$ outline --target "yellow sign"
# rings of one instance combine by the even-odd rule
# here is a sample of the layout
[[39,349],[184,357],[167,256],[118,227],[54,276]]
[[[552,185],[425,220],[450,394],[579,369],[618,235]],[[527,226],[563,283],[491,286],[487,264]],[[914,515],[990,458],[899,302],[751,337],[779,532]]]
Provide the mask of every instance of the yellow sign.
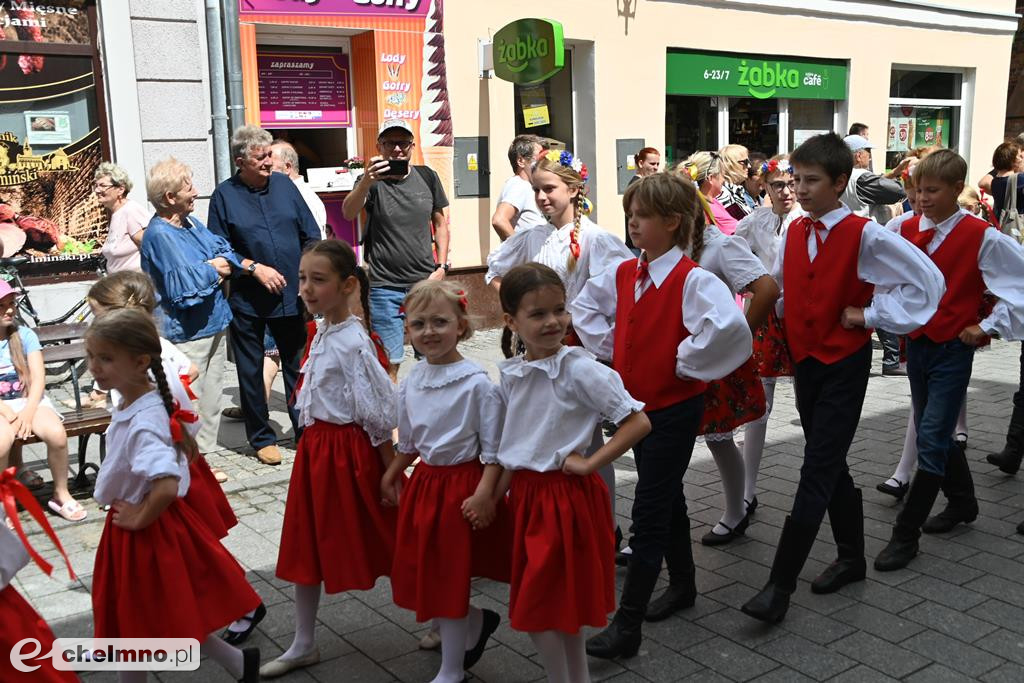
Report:
[[524,123],[524,127],[529,128],[546,125],[550,123],[549,111],[547,105],[534,106],[523,108]]
[[478,161],[478,155],[474,153],[469,153],[471,154],[467,154],[467,170],[472,172],[476,172],[479,170]]

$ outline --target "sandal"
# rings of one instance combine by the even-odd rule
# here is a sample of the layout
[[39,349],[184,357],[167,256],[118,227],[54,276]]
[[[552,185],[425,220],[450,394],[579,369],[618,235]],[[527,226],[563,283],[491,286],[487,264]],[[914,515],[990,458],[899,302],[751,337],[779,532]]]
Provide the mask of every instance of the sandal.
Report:
[[211,471],[216,481],[220,484],[226,483],[229,479],[228,475],[218,468],[211,468]]
[[73,522],[83,521],[87,516],[87,512],[77,500],[72,499],[62,505],[52,500],[48,501],[48,506],[52,511],[68,521]]
[[18,480],[30,490],[37,490],[45,485],[44,480],[35,471],[25,468],[20,471],[17,476]]
[[236,406],[231,406],[223,409],[221,412],[222,417],[232,420],[244,420],[244,414],[241,408]]

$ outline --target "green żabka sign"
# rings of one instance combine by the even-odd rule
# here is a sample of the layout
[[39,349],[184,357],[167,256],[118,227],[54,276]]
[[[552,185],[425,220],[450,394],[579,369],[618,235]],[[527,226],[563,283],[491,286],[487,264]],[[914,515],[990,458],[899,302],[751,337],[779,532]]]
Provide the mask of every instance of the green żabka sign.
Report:
[[718,95],[766,99],[777,98],[843,100],[847,97],[847,66],[837,62],[814,62],[806,60],[756,55],[727,55],[712,53],[682,52],[669,52],[667,56],[666,89],[668,95]]
[[532,18],[526,18],[510,23],[495,33],[493,40],[493,58],[495,75],[501,79],[522,85],[528,85],[543,82],[559,71],[564,65],[564,41],[562,25],[556,21]]

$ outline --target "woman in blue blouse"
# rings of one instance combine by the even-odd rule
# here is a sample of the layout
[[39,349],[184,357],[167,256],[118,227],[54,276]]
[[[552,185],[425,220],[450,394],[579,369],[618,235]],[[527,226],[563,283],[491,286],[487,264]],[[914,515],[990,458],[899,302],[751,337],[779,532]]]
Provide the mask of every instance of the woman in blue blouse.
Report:
[[141,248],[142,268],[153,280],[160,299],[160,322],[163,337],[174,343],[199,369],[199,378],[192,386],[199,398],[198,408],[202,424],[196,442],[202,454],[216,451],[227,344],[226,332],[233,315],[221,285],[234,268],[240,268],[238,258],[226,240],[210,231],[191,214],[198,193],[193,186],[191,168],[176,159],[170,158],[151,167],[147,180],[147,196],[157,211],[145,230]]

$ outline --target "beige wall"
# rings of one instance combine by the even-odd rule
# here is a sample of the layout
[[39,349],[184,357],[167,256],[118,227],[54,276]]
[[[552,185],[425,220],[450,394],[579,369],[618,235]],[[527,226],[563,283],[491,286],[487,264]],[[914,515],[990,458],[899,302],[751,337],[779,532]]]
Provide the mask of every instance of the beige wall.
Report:
[[[665,107],[665,53],[670,47],[760,53],[846,60],[850,63],[848,117],[870,125],[873,139],[882,141],[887,127],[889,75],[892,64],[955,67],[974,70],[975,96],[962,113],[972,121],[968,142],[972,181],[988,170],[991,150],[1002,141],[1006,87],[1012,31],[977,33],[832,19],[715,8],[680,2],[658,1],[633,2],[636,12],[626,35],[624,18],[616,13],[623,0],[449,0],[444,4],[448,75],[455,136],[489,136],[491,167],[490,199],[453,199],[451,212],[453,264],[458,267],[480,265],[497,242],[489,221],[502,184],[510,173],[506,159],[507,146],[514,134],[513,85],[500,79],[479,79],[477,39],[486,39],[508,22],[525,17],[544,17],[562,22],[567,42],[593,43],[596,93],[593,108],[596,148],[595,158],[584,158],[596,175],[590,195],[597,205],[597,222],[617,234],[622,232],[623,214],[616,186],[615,138],[645,138],[648,145],[664,149]],[[1013,0],[985,3],[991,11],[1013,13]],[[978,10],[978,3],[948,0],[942,4]],[[964,25],[954,15],[937,25]],[[588,106],[579,100],[577,116]]]

